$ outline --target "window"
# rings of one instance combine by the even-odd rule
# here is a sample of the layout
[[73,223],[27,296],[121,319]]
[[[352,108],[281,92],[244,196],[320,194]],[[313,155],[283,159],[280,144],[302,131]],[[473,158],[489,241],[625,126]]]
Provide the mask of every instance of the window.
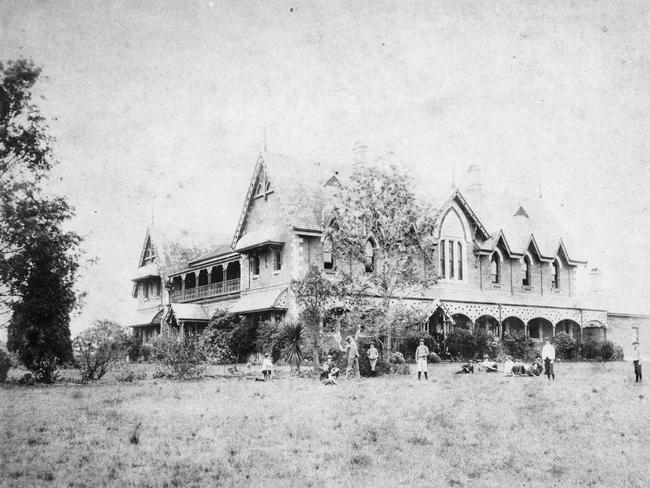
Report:
[[556,258],[551,264],[551,288],[554,289],[559,289],[560,285],[560,280],[559,282],[560,274],[560,266],[558,261]]
[[499,256],[496,252],[492,254],[491,259],[490,267],[491,273],[491,282],[494,284],[498,284],[500,281],[500,261]]
[[369,238],[366,242],[364,252],[365,250],[365,271],[369,273],[373,272],[375,268],[375,250],[373,241]]
[[530,275],[531,267],[530,258],[525,255],[521,263],[522,279],[522,286],[530,286],[531,281],[530,280]]
[[156,281],[155,286],[155,295],[156,297],[160,297],[161,287],[161,285],[159,281]]
[[440,274],[441,278],[463,281],[465,272],[464,267],[464,245],[462,241],[457,239],[444,239],[440,241]]
[[273,252],[273,271],[277,271],[281,270],[282,264],[282,250],[280,249],[274,249]]
[[255,254],[254,253],[251,257],[251,265],[250,263],[251,269],[251,273],[255,276],[259,275],[260,273],[260,259],[259,255]]
[[455,274],[454,273],[455,269],[454,264],[454,242],[452,241],[445,241],[449,243],[449,257],[449,278],[453,279]]
[[335,269],[334,268],[333,251],[333,247],[331,238],[327,237],[323,243],[323,265],[324,269],[329,270]]
[[147,282],[143,282],[142,284],[143,296],[145,300],[148,300],[149,296],[149,285]]
[[144,257],[143,260],[143,265],[146,265],[154,262],[155,260],[155,255],[153,246],[150,239],[148,239],[146,244]]

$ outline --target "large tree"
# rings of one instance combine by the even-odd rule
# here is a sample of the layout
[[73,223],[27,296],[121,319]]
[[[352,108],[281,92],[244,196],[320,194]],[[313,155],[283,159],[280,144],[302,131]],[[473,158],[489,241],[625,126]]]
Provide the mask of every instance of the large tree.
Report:
[[52,152],[53,140],[48,133],[48,127],[37,105],[32,102],[32,91],[41,71],[30,61],[21,59],[0,65],[0,315],[0,325],[9,325],[9,348],[17,352],[24,364],[42,381],[53,381],[57,365],[72,358],[69,325],[70,314],[77,301],[74,285],[78,268],[80,237],[66,228],[73,213],[65,198],[53,197],[44,187],[48,173],[55,163]]
[[322,276],[319,267],[311,266],[303,279],[292,281],[292,290],[301,309],[300,314],[300,320],[306,326],[308,342],[312,349],[314,371],[320,371],[320,355],[323,336],[323,320],[339,295],[339,290],[336,284]]
[[331,239],[338,267],[358,289],[363,289],[367,295],[377,296],[380,319],[366,324],[366,331],[385,338],[384,353],[389,355],[391,347],[391,335],[395,333],[395,314],[401,307],[403,297],[436,281],[431,265],[432,249],[432,235],[435,223],[434,212],[418,199],[414,191],[415,182],[393,164],[387,167],[363,166],[356,169],[349,180],[338,193],[329,223],[325,231],[326,237]]

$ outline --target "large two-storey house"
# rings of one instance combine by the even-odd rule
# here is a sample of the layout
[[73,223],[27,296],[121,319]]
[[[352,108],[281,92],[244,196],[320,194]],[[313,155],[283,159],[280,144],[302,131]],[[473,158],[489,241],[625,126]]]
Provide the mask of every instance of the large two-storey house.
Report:
[[[351,165],[335,170],[329,165],[305,162],[265,151],[259,154],[232,241],[227,244],[213,242],[211,251],[190,253],[190,241],[181,239],[174,247],[152,228],[147,232],[134,285],[142,320],[132,326],[143,341],[148,341],[167,326],[177,327],[185,334],[193,335],[205,327],[216,309],[225,309],[257,321],[296,317],[298,311],[290,290],[291,280],[302,278],[311,264],[319,266],[326,275],[335,276],[342,263],[335,262],[332,242],[323,233],[335,190],[343,183]],[[439,276],[438,283],[405,298],[428,316],[428,331],[445,334],[453,327],[482,328],[492,331],[497,338],[519,331],[537,341],[563,330],[580,340],[606,337],[607,315],[605,308],[587,304],[577,291],[576,270],[587,263],[575,251],[568,236],[546,210],[542,198],[491,197],[485,193],[478,177],[479,169],[473,165],[469,170],[472,183],[461,189],[453,188],[437,206],[433,261],[423,260],[424,274]],[[357,145],[353,164],[365,164],[364,147]],[[372,239],[368,239],[368,252],[372,255]]]

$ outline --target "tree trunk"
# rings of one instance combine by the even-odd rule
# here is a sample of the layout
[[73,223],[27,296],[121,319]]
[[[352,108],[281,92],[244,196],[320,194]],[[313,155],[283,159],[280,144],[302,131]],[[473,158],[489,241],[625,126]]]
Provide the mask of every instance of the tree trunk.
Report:
[[314,341],[312,350],[313,362],[313,368],[315,372],[320,372],[321,367],[320,366],[320,351],[321,341],[320,339],[322,334],[323,326],[322,321],[318,324],[318,329]]

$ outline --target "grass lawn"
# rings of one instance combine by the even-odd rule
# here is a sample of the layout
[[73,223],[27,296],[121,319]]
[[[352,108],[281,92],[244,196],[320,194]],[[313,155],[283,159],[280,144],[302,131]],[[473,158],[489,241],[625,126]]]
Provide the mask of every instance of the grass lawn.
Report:
[[454,375],[457,364],[431,364],[428,383],[412,377],[386,377],[344,382],[339,386],[323,386],[316,380],[286,377],[266,383],[237,378],[209,378],[198,381],[147,380],[121,384],[110,378],[90,385],[61,384],[50,387],[0,386],[0,487],[58,486],[75,487],[125,486],[294,487],[342,486],[359,487],[524,487],[650,487],[650,422],[647,386],[635,385],[630,363],[557,363],[557,381],[549,383],[546,378],[515,378],[489,374]]

